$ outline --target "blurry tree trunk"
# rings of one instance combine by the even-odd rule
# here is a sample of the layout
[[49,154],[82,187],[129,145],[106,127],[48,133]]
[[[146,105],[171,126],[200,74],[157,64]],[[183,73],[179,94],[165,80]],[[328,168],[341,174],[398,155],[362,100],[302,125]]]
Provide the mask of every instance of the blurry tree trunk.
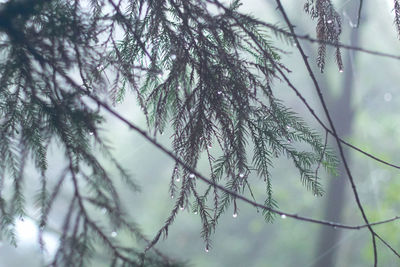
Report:
[[[347,51],[345,55],[345,66],[344,77],[342,86],[343,90],[341,94],[335,101],[333,97],[325,98],[333,100],[329,105],[335,126],[340,137],[344,139],[351,134],[353,121],[353,112],[351,107],[351,103],[354,80],[354,73],[352,67],[354,63],[356,55],[353,51]],[[326,200],[324,211],[324,219],[329,221],[342,222],[342,214],[346,201],[353,201],[353,199],[346,195],[346,190],[348,182],[348,178],[345,172],[342,161],[339,167],[339,176],[331,179],[327,187]],[[338,248],[337,244],[340,238],[341,230],[335,229],[331,227],[322,227],[316,244],[317,244],[314,267],[332,267],[336,265]],[[353,46],[358,46],[360,28],[353,28],[350,33],[350,44]],[[348,8],[349,16],[355,23],[357,16],[357,8],[358,1],[354,1],[354,5]],[[333,147],[335,147],[334,137],[330,136],[330,140]],[[346,159],[349,159],[347,150],[345,150]],[[344,23],[348,22],[346,18]],[[365,15],[362,19],[365,20]]]

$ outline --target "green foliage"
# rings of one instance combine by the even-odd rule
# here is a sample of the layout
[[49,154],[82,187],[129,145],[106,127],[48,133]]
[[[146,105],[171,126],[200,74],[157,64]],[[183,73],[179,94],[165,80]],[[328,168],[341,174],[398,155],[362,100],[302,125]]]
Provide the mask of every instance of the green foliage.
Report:
[[[342,26],[341,19],[339,15],[334,8],[330,0],[319,1],[317,0],[308,0],[304,6],[305,11],[310,14],[313,19],[318,19],[316,30],[316,34],[318,39],[324,41],[324,42],[319,43],[319,46],[317,60],[317,64],[321,72],[324,72],[326,52],[327,47],[325,42],[337,44],[339,43],[339,37],[342,30]],[[343,72],[343,65],[341,53],[340,48],[336,46],[336,62],[340,71]]]
[[[125,84],[129,83],[138,94],[139,103],[147,116],[149,125],[156,132],[163,133],[167,125],[172,125],[174,152],[190,166],[195,168],[202,153],[206,154],[210,162],[210,176],[214,182],[219,182],[223,179],[227,179],[225,188],[242,195],[247,187],[251,194],[251,185],[247,178],[252,171],[256,173],[266,182],[266,198],[264,202],[267,207],[273,208],[278,206],[273,198],[270,173],[273,158],[284,156],[291,160],[299,171],[302,183],[318,197],[323,193],[315,170],[321,162],[330,172],[335,169],[336,159],[332,152],[325,147],[318,134],[309,129],[304,122],[275,98],[271,88],[273,78],[276,76],[276,68],[284,68],[279,62],[281,51],[274,47],[270,39],[270,32],[259,24],[250,16],[244,16],[236,12],[240,4],[236,1],[228,8],[222,10],[216,15],[211,13],[203,4],[196,1],[187,1],[179,3],[166,1],[156,7],[149,6],[141,11],[139,3],[130,5],[130,10],[138,10],[133,21],[125,23],[129,25],[141,25],[139,33],[127,33],[112,55],[124,65],[129,65],[132,61],[150,68],[141,77],[143,82],[131,82],[132,73],[126,73],[126,69],[120,71]],[[206,243],[206,248],[210,246],[210,235],[214,229],[221,214],[234,202],[234,213],[237,213],[235,196],[224,192],[220,197],[217,191],[213,192],[212,206],[208,206],[207,198],[212,190],[211,185],[202,197],[196,186],[196,180],[187,170],[183,169],[177,164],[172,175],[170,187],[171,197],[177,195],[176,205],[161,231],[166,234],[179,209],[188,205],[190,197],[194,198],[193,210],[199,213],[203,226],[202,235]],[[253,145],[253,156],[252,163],[248,163],[248,153],[245,149]],[[299,143],[309,144],[311,152],[299,151]],[[136,35],[145,36],[147,41],[144,48]],[[267,221],[272,221],[272,215],[268,210],[264,210]],[[120,93],[125,90],[125,85],[122,91],[116,91],[117,99],[121,98]],[[177,188],[176,180],[182,180],[181,187]]]
[[400,35],[400,2],[399,0],[395,0],[394,3],[394,9],[395,15],[394,22],[396,26],[399,37]]
[[[162,233],[166,235],[179,210],[192,204],[192,210],[198,213],[203,225],[201,233],[209,250],[212,236],[220,217],[232,204],[237,215],[236,195],[221,193],[212,185],[202,192],[198,189],[196,176],[177,163],[173,171],[170,188],[171,196],[177,196],[175,205],[168,219],[154,240],[150,242],[141,234],[137,225],[129,220],[124,212],[114,179],[101,163],[99,153],[110,160],[119,172],[119,177],[135,191],[139,188],[113,156],[109,147],[99,131],[103,121],[101,112],[90,99],[112,98],[114,104],[123,101],[128,90],[135,92],[149,125],[155,134],[164,132],[168,126],[173,130],[172,141],[174,153],[194,170],[200,157],[205,154],[209,161],[211,180],[215,183],[225,183],[225,187],[236,194],[252,193],[250,175],[254,173],[265,182],[265,207],[276,208],[273,192],[271,171],[274,159],[282,156],[287,157],[299,171],[301,183],[316,196],[323,194],[318,171],[320,165],[334,173],[336,158],[316,132],[311,129],[292,111],[273,95],[273,80],[277,78],[277,71],[289,71],[279,60],[282,50],[274,46],[270,36],[277,33],[269,29],[250,16],[238,13],[239,1],[234,1],[228,8],[215,1],[122,1],[118,2],[92,0],[89,7],[82,7],[80,1],[10,1],[1,5],[0,62],[0,121],[1,185],[7,178],[13,182],[13,188],[0,188],[12,192],[10,198],[0,194],[1,234],[14,244],[13,219],[26,216],[24,192],[24,165],[31,158],[40,174],[36,204],[42,213],[39,219],[42,235],[46,228],[54,204],[65,184],[69,184],[73,191],[65,211],[60,237],[60,246],[51,264],[55,266],[87,266],[100,250],[110,251],[111,266],[180,266],[159,252],[144,254],[141,247],[123,247],[109,232],[126,231],[151,249]],[[65,168],[58,178],[50,180],[47,176],[49,147],[56,145],[64,154]],[[337,41],[341,23],[333,12],[336,30],[320,39]],[[323,69],[325,50],[320,46],[319,66]],[[273,213],[267,209],[262,211],[267,221],[273,221]],[[94,219],[106,213],[105,220]],[[340,53],[338,49],[338,63],[341,68]],[[1,16],[11,12],[16,16]],[[179,186],[175,180],[183,181]]]

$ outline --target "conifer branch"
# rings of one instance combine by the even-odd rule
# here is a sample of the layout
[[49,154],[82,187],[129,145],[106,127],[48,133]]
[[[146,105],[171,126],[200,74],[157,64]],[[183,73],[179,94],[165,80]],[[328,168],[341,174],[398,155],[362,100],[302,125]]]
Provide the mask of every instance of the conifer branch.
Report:
[[[349,143],[344,140],[339,136],[335,135],[335,133],[327,126],[325,124],[319,117],[314,110],[309,104],[299,91],[290,81],[287,77],[285,73],[278,68],[277,69],[284,80],[288,85],[295,93],[297,96],[303,103],[312,115],[316,120],[323,128],[326,131],[335,138],[339,138],[340,142],[354,150],[359,152],[372,159],[388,166],[398,169],[400,169],[400,165],[397,165],[384,160],[353,145]],[[212,3],[225,10],[225,12],[230,12],[225,6],[214,0],[206,0],[211,3]],[[307,36],[298,35],[295,33],[288,33],[290,36],[302,39],[302,37],[307,37],[306,40],[313,41]],[[272,26],[265,23],[266,22],[256,21],[259,23],[267,27],[271,27]],[[400,59],[400,56],[393,56],[393,58]],[[348,49],[354,48],[356,47],[351,46],[347,46]],[[381,52],[377,52],[377,56],[384,56],[379,54]],[[326,42],[324,43],[334,45],[333,43]],[[376,52],[368,51],[373,54]],[[320,41],[315,39],[315,43],[316,42]],[[385,55],[391,57],[391,55]],[[324,41],[319,40],[322,42]]]
[[[370,224],[359,199],[354,181],[344,157],[341,144],[345,144],[380,162],[398,168],[343,141],[337,134],[317,83],[298,40],[302,39],[319,44],[318,66],[324,71],[326,45],[333,45],[336,49],[336,62],[342,70],[340,47],[382,56],[397,57],[386,54],[340,44],[341,21],[329,0],[308,0],[310,14],[317,19],[317,39],[296,35],[279,0],[278,5],[286,21],[289,31],[264,23],[238,12],[240,1],[234,1],[226,7],[216,0],[196,1],[91,1],[90,12],[82,9],[79,2],[12,0],[0,5],[1,49],[6,59],[0,63],[0,110],[2,114],[0,134],[0,150],[5,162],[0,164],[0,195],[1,231],[14,243],[13,218],[25,214],[25,208],[23,187],[25,162],[31,157],[40,173],[40,189],[36,197],[37,206],[41,208],[39,243],[44,250],[42,236],[55,200],[61,194],[63,184],[70,182],[73,188],[73,195],[65,212],[61,236],[62,242],[51,265],[86,265],[92,256],[94,243],[112,253],[111,266],[126,264],[136,266],[147,264],[170,265],[169,260],[153,248],[162,235],[167,236],[169,228],[181,209],[188,208],[193,199],[192,209],[199,213],[206,250],[210,248],[212,234],[222,213],[232,205],[237,217],[238,199],[261,209],[267,221],[272,221],[274,214],[283,215],[297,220],[351,230],[367,228],[372,234],[376,265],[377,259],[375,237],[391,248],[371,227],[400,219],[398,217]],[[137,186],[113,156],[99,130],[102,119],[100,111],[107,111],[134,130],[176,162],[170,185],[171,196],[177,195],[175,205],[166,221],[153,240],[147,240],[136,225],[126,219],[113,178],[100,162],[95,152],[100,152],[112,162],[123,182],[135,191]],[[328,171],[335,171],[336,158],[326,144],[328,133],[335,137],[365,224],[354,226],[309,218],[280,211],[272,193],[272,158],[286,156],[298,170],[301,182],[317,196],[324,192],[319,182],[318,171],[321,165]],[[274,46],[270,34],[279,35],[289,43],[296,43],[316,88],[330,125],[326,127],[287,77],[289,70],[279,59],[286,52]],[[273,95],[271,87],[274,80],[285,81],[295,92],[326,131],[325,141]],[[128,88],[135,92],[148,124],[154,131],[154,138],[115,111],[102,97],[110,95],[114,106],[123,100]],[[48,146],[53,141],[58,143],[69,165],[50,191],[46,175]],[[107,234],[108,228],[126,230],[147,244],[146,254],[139,249],[119,246],[118,240]],[[252,172],[265,181],[266,191],[263,205],[255,201],[249,177]],[[168,150],[155,140],[156,135],[163,132],[170,124],[173,131],[173,151]],[[2,189],[5,175],[3,171],[15,181],[10,205],[3,198]],[[203,152],[208,158],[211,179],[201,175],[195,168]],[[91,209],[101,209],[107,213],[105,225],[93,219]],[[199,191],[196,184],[199,179],[209,186],[204,193]],[[222,9],[221,13],[211,14],[206,2]],[[299,150],[296,143],[309,145],[309,152]],[[247,149],[252,146],[254,151],[252,160],[248,159]],[[122,29],[125,34],[121,40],[116,39],[116,32]],[[103,14],[103,4],[109,6],[110,14]],[[247,187],[252,200],[243,196]],[[225,186],[219,185],[223,177],[227,180]],[[73,79],[71,73],[76,70],[79,76]],[[90,99],[96,103],[97,110],[92,108]],[[183,180],[179,189],[176,184],[177,180]],[[86,186],[90,193],[84,191],[82,185]],[[214,149],[210,149],[213,143],[218,143]]]
[[[177,158],[174,159],[178,161],[177,162],[180,162],[181,164],[183,163],[177,160]],[[239,195],[235,195],[235,197],[239,197],[240,199]],[[147,133],[143,132],[141,132],[145,134]],[[291,217],[296,217],[297,216],[293,216]],[[283,214],[282,212],[281,216]],[[120,116],[119,118],[121,119]],[[103,107],[105,107],[104,105]],[[114,115],[116,115],[115,113]],[[279,212],[278,214],[280,214]],[[290,217],[292,216],[288,216]],[[71,81],[70,80],[70,82],[71,82]],[[98,104],[99,104],[99,103],[98,102]],[[118,117],[118,116],[117,115],[117,117]],[[150,138],[150,140],[151,140],[151,139]],[[196,174],[196,173],[195,172],[195,174]],[[198,175],[198,174],[197,173],[197,175]],[[221,189],[221,188],[220,187],[220,189]],[[286,215],[286,214],[285,213],[285,215]],[[368,224],[367,223],[367,225],[368,225]],[[369,226],[369,228],[370,228],[370,227]],[[158,234],[158,236],[159,236],[159,235]],[[158,239],[157,238],[157,240],[158,240]]]
[[200,174],[199,172],[193,169],[175,155],[174,153],[163,146],[154,139],[149,136],[147,132],[141,129],[137,126],[125,118],[115,111],[105,103],[95,98],[91,98],[102,106],[105,110],[115,117],[120,121],[136,132],[138,133],[153,145],[178,163],[189,172],[194,174],[198,178],[206,183],[215,187],[223,192],[227,193],[253,206],[261,209],[270,211],[279,215],[284,215],[291,218],[298,220],[319,224],[334,227],[352,230],[357,230],[374,226],[384,224],[395,221],[400,219],[400,215],[386,220],[362,225],[352,226],[338,223],[314,219],[293,214],[274,209],[255,202],[247,198],[216,183]]
[[[297,48],[301,55],[304,63],[311,79],[312,80],[320,101],[324,110],[326,116],[329,122],[330,127],[335,136],[337,136],[336,130],[327,107],[319,85],[309,64],[307,57],[304,52],[298,40],[295,37],[295,41],[297,45]],[[344,154],[344,152],[340,141],[338,137],[336,137],[336,141],[343,164],[347,175],[351,184],[353,192],[355,199],[364,221],[368,225],[370,224],[360,200],[353,177]],[[373,250],[374,254],[374,266],[376,267],[378,262],[378,257],[376,245],[375,232],[371,226],[368,226],[368,230],[370,231],[372,239]],[[282,5],[280,0],[276,0],[278,7],[283,16],[286,23],[290,29],[290,30],[294,35],[294,29],[287,15],[285,10]]]
[[[339,15],[334,8],[330,0],[308,0],[304,6],[305,11],[311,15],[311,18],[318,20],[316,30],[317,39],[331,42],[336,44],[336,60],[339,70],[343,72],[343,66],[340,49],[337,45],[339,41],[339,37],[341,33],[341,19]],[[318,50],[317,64],[320,69],[321,73],[324,71],[325,63],[326,51],[326,47],[325,43],[320,43]],[[292,35],[295,33],[291,31]],[[289,28],[294,26],[290,25]]]
[[[311,37],[309,34],[299,34],[297,33],[293,34],[287,30],[282,28],[277,25],[269,23],[259,20],[255,18],[249,18],[256,23],[262,25],[272,30],[278,37],[281,35],[291,38],[295,37],[302,40],[305,40],[312,43],[322,44],[335,47],[343,48],[349,50],[356,51],[377,56],[380,57],[384,57],[391,58],[396,60],[400,60],[400,56],[384,52],[367,49],[357,46],[349,45],[339,42],[334,42],[327,40],[323,40]],[[212,0],[206,0],[210,2],[214,0]],[[398,11],[400,8],[400,3],[399,6]],[[397,25],[397,22],[394,23]],[[400,1],[396,0],[394,1]],[[399,10],[399,16],[400,12]]]
[[394,0],[394,11],[395,15],[394,22],[395,25],[397,30],[398,36],[400,39],[400,0]]

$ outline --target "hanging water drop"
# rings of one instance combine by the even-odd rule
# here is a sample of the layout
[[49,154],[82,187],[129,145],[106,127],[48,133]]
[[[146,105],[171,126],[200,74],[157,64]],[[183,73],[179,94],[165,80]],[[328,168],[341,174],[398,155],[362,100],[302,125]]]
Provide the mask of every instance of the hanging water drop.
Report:
[[171,60],[175,60],[176,59],[176,55],[172,54],[174,55],[171,55]]
[[118,232],[114,231],[112,232],[111,233],[111,237],[115,238],[118,234],[116,233]]
[[341,67],[339,70],[340,73],[343,73],[343,69]]
[[90,136],[94,135],[94,132],[90,131],[89,134],[90,135],[92,135]]
[[189,176],[189,178],[195,178],[195,176],[192,172]]
[[242,173],[240,173],[239,176],[240,178],[244,178],[245,175]]
[[198,213],[199,212],[195,211],[194,214],[197,215]]
[[282,214],[281,217],[282,219],[286,219],[286,215],[284,214]]
[[336,230],[337,228],[337,226],[332,227]]
[[236,213],[237,212],[233,213],[232,217],[233,215],[233,218],[235,218],[239,215]]
[[327,20],[327,23],[330,24],[334,21],[331,20]]
[[222,94],[222,91],[218,91],[217,94],[220,95]]
[[209,250],[207,246],[205,249],[205,253],[206,251],[208,254]]
[[184,206],[180,206],[180,210],[184,210]]
[[175,198],[174,197],[174,195],[171,195],[171,199]]
[[176,182],[180,182],[180,177],[177,177],[176,180]]

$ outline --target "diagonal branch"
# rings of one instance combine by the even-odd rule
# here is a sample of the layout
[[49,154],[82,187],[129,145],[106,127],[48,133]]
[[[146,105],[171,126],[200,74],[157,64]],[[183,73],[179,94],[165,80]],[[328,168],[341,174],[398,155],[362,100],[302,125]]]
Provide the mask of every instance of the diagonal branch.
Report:
[[[309,41],[307,42],[322,44],[334,47],[337,47],[360,52],[377,56],[391,58],[396,60],[400,60],[400,55],[396,55],[384,52],[372,50],[356,46],[346,44],[339,42],[334,42],[327,40],[323,40],[311,37],[309,34],[301,34],[288,32],[288,31],[277,26],[277,25],[262,21],[255,18],[247,17],[245,18],[249,20],[256,24],[264,26],[270,29],[275,33],[279,33],[285,35],[285,36],[294,38],[295,37],[299,39]],[[228,9],[221,4],[216,4],[220,7],[226,10]],[[214,0],[206,0],[209,2],[215,4]],[[400,5],[400,0],[395,1],[399,1],[398,5],[400,10]],[[237,14],[240,16],[244,16],[245,15]],[[400,26],[400,18],[398,20]],[[237,24],[232,26],[238,26]],[[398,12],[400,15],[400,12],[399,10]]]
[[[278,66],[271,60],[272,64],[276,67],[278,71],[288,85],[296,94],[307,108],[312,115],[323,128],[325,130],[334,137],[339,139],[340,142],[349,147],[357,151],[374,160],[397,169],[400,169],[400,165],[393,164],[371,154],[353,145],[342,139],[331,130],[319,117],[314,110],[307,101],[298,90],[290,81],[284,73],[284,72],[280,70]],[[400,60],[400,56],[393,55],[389,54],[365,49],[348,45],[337,44],[332,42],[325,41],[311,38],[309,35],[299,35],[295,33],[291,33],[286,31],[279,28],[274,25],[260,21],[251,18],[255,22],[267,27],[291,37],[295,38],[302,39],[317,43],[322,43],[333,46],[337,46],[349,49],[368,53],[379,56],[387,57]],[[217,1],[213,0],[207,0],[208,2],[216,5],[220,8],[224,9],[225,13],[231,11],[223,5]],[[239,26],[240,26],[239,21],[236,20]]]
[[[301,55],[304,63],[314,85],[323,108],[326,116],[329,122],[330,127],[335,136],[335,139],[339,149],[339,153],[341,157],[348,177],[351,184],[354,196],[358,207],[366,224],[369,224],[369,222],[360,199],[356,187],[352,174],[344,154],[343,148],[339,138],[337,137],[337,133],[329,112],[326,104],[320,87],[313,72],[306,56],[297,38],[294,37],[297,48]],[[294,29],[280,0],[276,0],[278,8],[282,14],[287,25],[289,27],[292,34],[295,34]],[[376,243],[375,237],[375,233],[371,226],[367,226],[370,232],[372,237],[373,248],[374,254],[374,266],[376,267],[378,259]]]
[[378,222],[361,225],[352,226],[328,221],[319,220],[311,218],[300,216],[296,214],[287,213],[279,210],[273,209],[253,201],[226,188],[214,182],[200,174],[200,173],[189,166],[171,151],[166,148],[159,143],[153,138],[148,135],[146,131],[140,128],[122,116],[105,103],[95,97],[91,97],[94,101],[104,108],[109,113],[125,124],[131,129],[138,133],[148,141],[179,164],[204,182],[245,202],[255,207],[270,211],[277,214],[303,221],[315,223],[328,226],[352,230],[358,230],[360,229],[387,223],[400,219],[400,216],[393,217],[393,218]]
[[[359,226],[351,226],[299,216],[296,214],[287,213],[261,205],[217,184],[201,175],[196,171],[184,162],[173,153],[158,143],[143,130],[131,123],[103,102],[99,100],[96,96],[88,95],[95,102],[121,121],[140,134],[147,140],[177,162],[187,170],[199,177],[202,181],[243,201],[253,206],[281,215],[299,220],[333,227],[337,227],[347,229],[355,229],[368,228],[372,235],[374,248],[375,260],[375,267],[377,263],[376,245],[375,240],[376,233],[373,231],[372,226],[389,222],[399,219],[398,217],[373,224],[369,223],[360,201],[353,178],[344,156],[340,138],[337,136],[336,131],[332,122],[319,86],[305,56],[304,52],[300,46],[298,39],[295,37],[296,44],[301,54],[312,79],[314,83],[324,109],[332,129],[332,133],[335,137],[350,180],[356,200],[364,220],[366,224]],[[84,89],[78,84],[63,71],[53,63],[43,58],[24,38],[16,40],[22,42],[27,47],[29,52],[41,63],[49,65],[63,77],[68,84],[69,84],[80,91]],[[278,6],[285,18],[293,35],[294,35],[294,30],[279,0],[277,0]],[[24,37],[22,34],[17,37]]]
[[356,28],[358,28],[360,24],[362,10],[363,4],[363,0],[359,0],[359,7],[358,12],[357,23]]
[[387,247],[398,257],[400,258],[400,254],[386,241],[382,238],[376,233],[375,232],[375,236]]
[[[206,178],[183,161],[171,151],[164,147],[153,138],[148,135],[147,132],[132,123],[95,96],[91,95],[87,95],[90,98],[112,115],[125,124],[131,129],[138,133],[153,145],[173,159],[189,172],[193,174],[204,182],[245,202],[255,207],[283,216],[306,222],[318,224],[333,227],[351,230],[358,230],[364,228],[372,229],[372,226],[380,225],[395,221],[400,219],[400,215],[386,220],[373,223],[368,223],[361,225],[352,226],[339,223],[315,219],[285,212],[262,205],[232,191]],[[79,90],[85,90],[70,77],[66,73],[61,71],[51,62],[46,62],[60,74],[68,84]]]

